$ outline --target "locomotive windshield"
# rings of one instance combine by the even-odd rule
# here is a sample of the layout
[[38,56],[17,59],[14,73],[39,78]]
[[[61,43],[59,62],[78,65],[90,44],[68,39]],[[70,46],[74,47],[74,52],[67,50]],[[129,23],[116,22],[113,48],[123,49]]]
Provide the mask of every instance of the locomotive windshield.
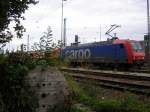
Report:
[[133,50],[137,52],[139,51],[143,51],[142,47],[140,43],[136,41],[131,41],[131,45]]

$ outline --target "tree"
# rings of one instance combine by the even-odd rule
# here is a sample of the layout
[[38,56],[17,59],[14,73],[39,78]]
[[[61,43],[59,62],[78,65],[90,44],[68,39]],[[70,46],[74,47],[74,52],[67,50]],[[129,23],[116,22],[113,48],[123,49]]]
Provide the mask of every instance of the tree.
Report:
[[13,36],[9,28],[9,24],[14,21],[15,25],[14,27],[14,31],[15,31],[18,38],[21,38],[23,36],[23,32],[25,32],[25,28],[23,26],[20,21],[21,19],[24,20],[25,20],[24,16],[21,15],[26,12],[24,11],[28,9],[30,4],[33,4],[34,5],[38,3],[38,1],[34,0],[0,0],[0,44],[2,44],[2,46],[7,42],[9,42],[13,37]]
[[53,37],[52,30],[50,26],[48,26],[47,30],[48,31],[43,33],[45,34],[41,37],[39,42],[37,43],[36,41],[34,44],[32,47],[32,48],[36,53],[37,55],[42,56],[44,54],[46,53],[44,52],[51,52],[55,46],[55,43],[53,43]]
[[58,49],[62,48],[63,44],[62,41],[58,40],[58,41],[56,44],[53,40],[53,37],[52,30],[50,26],[48,26],[47,30],[48,31],[43,33],[45,34],[41,37],[39,42],[35,42],[32,47],[32,49],[36,54],[37,55],[39,56],[37,57],[46,56],[46,54],[51,54],[54,50],[58,50]]
[[48,26],[47,30],[48,31],[43,33],[45,34],[41,37],[39,42],[37,43],[36,41],[32,47],[33,50],[36,51],[42,51],[43,52],[52,50],[52,48],[56,45],[51,41],[53,41],[53,37],[52,30],[50,26]]
[[51,27],[49,26],[48,25],[47,32],[44,32],[44,34],[40,39],[40,44],[41,50],[45,51],[49,51],[52,50],[53,46],[54,48],[54,43],[52,43],[53,37],[51,36],[53,36]]

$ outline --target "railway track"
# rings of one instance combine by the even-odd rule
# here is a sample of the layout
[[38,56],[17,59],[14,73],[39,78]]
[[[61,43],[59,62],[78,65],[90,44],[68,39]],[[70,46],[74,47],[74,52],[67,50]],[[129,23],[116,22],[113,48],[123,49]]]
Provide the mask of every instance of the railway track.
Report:
[[81,69],[77,68],[61,68],[60,70],[64,72],[66,72],[70,75],[76,79],[74,80],[85,83],[89,83],[90,80],[90,83],[94,84],[111,88],[115,88],[116,89],[129,91],[139,93],[150,95],[150,74],[142,73],[121,72],[97,70]]
[[[139,73],[150,73],[150,69],[149,71],[148,68],[141,68],[143,69],[139,68],[141,69],[136,68],[132,68],[128,70],[122,69],[116,69],[116,71],[126,72],[130,72],[134,73],[132,72]],[[92,69],[97,70],[101,69],[99,70],[110,71],[115,71],[113,69],[99,68],[92,68]]]

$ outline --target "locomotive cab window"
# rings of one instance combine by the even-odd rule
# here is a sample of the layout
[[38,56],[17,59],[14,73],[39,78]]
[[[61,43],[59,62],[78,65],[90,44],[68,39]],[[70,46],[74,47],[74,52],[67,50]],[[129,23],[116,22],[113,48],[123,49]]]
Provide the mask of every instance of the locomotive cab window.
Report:
[[140,51],[142,51],[143,50],[140,43],[135,41],[132,41],[131,44],[133,50],[137,52]]
[[120,48],[124,48],[124,45],[122,44],[120,44]]

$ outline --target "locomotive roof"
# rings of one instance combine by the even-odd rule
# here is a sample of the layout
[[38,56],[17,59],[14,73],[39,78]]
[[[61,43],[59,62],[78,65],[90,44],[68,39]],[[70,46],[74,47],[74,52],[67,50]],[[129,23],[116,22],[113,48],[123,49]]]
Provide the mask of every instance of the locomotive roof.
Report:
[[84,47],[89,46],[102,45],[107,45],[112,44],[112,41],[102,41],[98,42],[89,43],[81,44],[77,44],[69,46],[66,46],[66,48],[75,47],[81,47],[84,46],[82,47],[86,46]]

